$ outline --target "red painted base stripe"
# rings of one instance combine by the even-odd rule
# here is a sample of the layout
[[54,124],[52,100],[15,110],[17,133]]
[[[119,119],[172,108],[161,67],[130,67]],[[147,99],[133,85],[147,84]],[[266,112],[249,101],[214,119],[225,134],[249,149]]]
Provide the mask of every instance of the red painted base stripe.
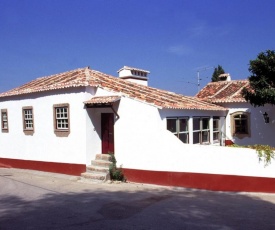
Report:
[[151,171],[144,170],[128,169],[123,169],[124,174],[127,180],[127,181],[141,183],[154,184],[168,186],[174,186],[190,188],[194,188],[210,190],[217,191],[235,191],[256,192],[260,192],[275,193],[275,178],[256,177],[228,175],[206,174],[199,173],[177,172]]
[[79,176],[82,173],[86,171],[86,165],[82,164],[63,163],[49,162],[38,161],[22,160],[16,159],[0,158],[0,167],[11,168],[29,169],[50,172],[59,173],[71,175],[75,175]]

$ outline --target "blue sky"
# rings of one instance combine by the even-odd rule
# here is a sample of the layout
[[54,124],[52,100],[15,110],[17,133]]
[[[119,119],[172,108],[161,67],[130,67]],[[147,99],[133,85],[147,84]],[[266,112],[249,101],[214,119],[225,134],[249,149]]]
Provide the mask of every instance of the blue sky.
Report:
[[155,87],[187,95],[195,95],[197,91],[197,71],[200,72],[201,88],[210,81],[213,71],[212,67],[220,65],[231,75],[232,79],[246,79],[249,75],[248,68],[250,60],[255,59],[258,53],[268,49],[275,50],[275,0],[269,0],[188,0],[78,0],[0,0],[0,92],[16,87],[36,78],[74,69],[89,66],[93,69],[116,76],[119,69],[125,65],[150,70],[149,86]]

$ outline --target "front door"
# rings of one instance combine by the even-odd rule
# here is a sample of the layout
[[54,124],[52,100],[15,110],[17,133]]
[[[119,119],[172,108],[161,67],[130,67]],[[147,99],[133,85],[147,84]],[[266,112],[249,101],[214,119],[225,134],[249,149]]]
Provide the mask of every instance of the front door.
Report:
[[112,113],[102,113],[101,116],[101,125],[102,143],[102,152],[103,154],[114,153],[114,114]]

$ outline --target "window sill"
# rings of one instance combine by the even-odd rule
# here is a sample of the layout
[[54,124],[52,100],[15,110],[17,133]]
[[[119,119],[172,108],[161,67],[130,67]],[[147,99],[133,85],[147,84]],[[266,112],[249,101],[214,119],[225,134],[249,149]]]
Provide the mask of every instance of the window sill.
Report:
[[23,130],[24,134],[27,135],[33,135],[34,134],[34,130]]
[[55,135],[58,137],[68,137],[70,133],[70,130],[68,129],[64,130],[66,129],[63,130],[59,129],[61,130],[56,130],[58,129],[54,130]]

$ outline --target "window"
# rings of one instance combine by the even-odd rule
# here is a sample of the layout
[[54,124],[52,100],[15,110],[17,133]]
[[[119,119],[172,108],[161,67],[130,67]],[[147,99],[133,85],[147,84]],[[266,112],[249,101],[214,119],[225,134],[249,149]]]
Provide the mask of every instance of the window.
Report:
[[70,131],[70,127],[69,110],[69,104],[59,104],[53,106],[54,110],[54,130],[56,134],[64,133],[60,135],[62,136],[66,136]]
[[193,117],[193,144],[202,144],[209,143],[209,136],[210,132],[209,125],[209,117]]
[[34,132],[34,127],[33,112],[33,108],[31,107],[24,107],[22,108],[23,124],[23,130],[25,134],[30,135],[28,134],[33,134]]
[[2,109],[1,112],[1,126],[2,132],[8,132],[8,114],[7,109]]
[[232,135],[240,137],[249,136],[250,136],[250,114],[246,112],[236,112],[232,114],[231,115],[231,129]]
[[167,118],[167,130],[171,131],[174,135],[178,137],[183,143],[189,143],[189,138],[188,121],[188,117],[178,117],[176,118]]
[[219,117],[213,117],[213,142],[215,143],[219,142],[220,138],[220,133],[219,129],[220,131],[219,125],[220,127],[220,121]]

